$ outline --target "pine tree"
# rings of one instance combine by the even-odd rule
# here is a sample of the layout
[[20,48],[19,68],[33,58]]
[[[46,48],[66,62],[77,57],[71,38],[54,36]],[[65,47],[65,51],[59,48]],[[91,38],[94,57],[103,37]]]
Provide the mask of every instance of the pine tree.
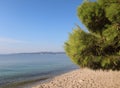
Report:
[[99,0],[92,2],[94,1],[87,0],[78,7],[78,11],[77,14],[82,23],[86,26],[89,32],[85,32],[79,27],[75,28],[73,32],[70,35],[69,33],[69,37],[68,41],[65,42],[65,50],[67,54],[71,59],[72,61],[81,67],[87,67],[93,69],[105,69],[120,70],[120,0]]

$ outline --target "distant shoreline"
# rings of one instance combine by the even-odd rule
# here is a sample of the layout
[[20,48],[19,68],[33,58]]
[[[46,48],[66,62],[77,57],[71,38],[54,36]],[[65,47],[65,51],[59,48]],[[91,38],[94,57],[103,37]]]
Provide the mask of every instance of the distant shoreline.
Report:
[[22,55],[35,54],[65,54],[65,52],[30,52],[26,53],[13,53],[1,54],[0,55]]

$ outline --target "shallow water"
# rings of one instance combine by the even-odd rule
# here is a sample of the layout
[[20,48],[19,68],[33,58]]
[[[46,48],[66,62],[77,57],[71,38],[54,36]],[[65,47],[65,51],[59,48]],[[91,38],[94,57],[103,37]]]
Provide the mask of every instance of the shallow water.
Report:
[[15,54],[13,55],[0,55],[0,87],[10,84],[16,82],[22,82],[22,81],[34,79],[39,78],[41,77],[55,74],[67,71],[77,68],[70,60],[65,54]]

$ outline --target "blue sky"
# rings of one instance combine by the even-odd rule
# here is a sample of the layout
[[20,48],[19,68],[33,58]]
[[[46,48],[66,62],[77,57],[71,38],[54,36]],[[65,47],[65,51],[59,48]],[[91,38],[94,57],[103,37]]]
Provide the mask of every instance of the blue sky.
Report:
[[0,0],[0,53],[12,53],[27,52],[31,52],[50,51],[55,51],[53,52],[60,51],[64,51],[63,46],[64,46],[64,42],[68,39],[68,33],[72,31],[72,30],[75,26],[75,24],[78,24],[84,29],[83,25],[80,22],[77,16],[77,8],[82,2],[82,0]]

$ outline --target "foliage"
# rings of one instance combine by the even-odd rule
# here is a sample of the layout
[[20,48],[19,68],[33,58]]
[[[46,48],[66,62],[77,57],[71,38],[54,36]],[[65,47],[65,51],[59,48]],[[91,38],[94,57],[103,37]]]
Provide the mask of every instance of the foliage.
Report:
[[78,9],[78,16],[83,23],[83,25],[84,23],[90,32],[100,33],[98,34],[102,35],[102,32],[104,28],[105,30],[105,25],[110,24],[109,20],[106,18],[104,9],[102,9],[98,3],[94,2],[85,2],[87,3],[83,3]]
[[79,27],[75,28],[72,33],[69,34],[69,38],[68,41],[65,42],[65,50],[67,54],[75,64],[79,65],[81,67],[87,67],[93,69],[105,69],[120,70],[120,30],[120,1],[118,0],[105,0],[89,1],[88,0],[78,7],[78,16],[81,21],[87,28],[89,32],[85,32]]
[[120,3],[118,4],[119,3],[116,4],[114,3],[112,4],[108,7],[106,9],[106,16],[111,22],[116,23],[120,23]]

